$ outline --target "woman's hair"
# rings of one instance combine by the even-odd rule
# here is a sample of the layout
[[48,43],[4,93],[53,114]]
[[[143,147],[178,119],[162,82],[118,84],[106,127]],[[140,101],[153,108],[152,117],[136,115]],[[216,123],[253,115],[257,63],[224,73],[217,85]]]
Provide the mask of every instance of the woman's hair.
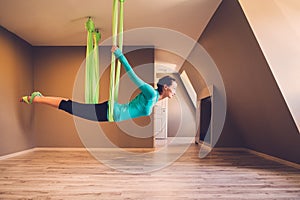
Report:
[[177,80],[169,76],[163,76],[165,77],[160,78],[157,84],[157,86],[159,94],[161,94],[163,91],[164,85],[171,86],[173,81],[175,81]]

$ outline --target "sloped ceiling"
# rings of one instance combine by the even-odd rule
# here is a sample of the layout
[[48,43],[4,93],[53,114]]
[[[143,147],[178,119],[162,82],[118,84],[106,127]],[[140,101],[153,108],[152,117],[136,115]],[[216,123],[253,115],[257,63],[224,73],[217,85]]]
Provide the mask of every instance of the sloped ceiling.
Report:
[[[290,0],[280,1],[268,0],[264,1],[254,0],[250,1],[240,0],[241,5],[263,53],[268,63],[276,81],[293,117],[299,132],[300,130],[300,112],[299,108],[300,94],[300,81],[299,77],[300,71],[299,64],[300,60],[299,56],[300,52],[300,46],[295,43],[295,41],[299,41],[300,37],[300,29],[299,25],[300,13],[300,1]],[[265,11],[267,7],[268,12]]]

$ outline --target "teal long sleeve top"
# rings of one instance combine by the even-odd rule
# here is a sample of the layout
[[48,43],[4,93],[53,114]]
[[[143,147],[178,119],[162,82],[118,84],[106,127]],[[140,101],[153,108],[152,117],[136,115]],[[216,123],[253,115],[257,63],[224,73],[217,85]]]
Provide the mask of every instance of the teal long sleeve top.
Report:
[[135,98],[128,103],[126,104],[120,104],[117,102],[114,103],[114,121],[119,122],[117,121],[122,121],[134,118],[136,118],[144,116],[149,116],[152,112],[154,104],[155,105],[159,98],[159,94],[157,90],[156,90],[150,85],[146,83],[137,76],[128,62],[126,58],[123,54],[120,49],[117,49],[114,53],[117,59],[119,59],[126,71],[129,77],[134,84],[138,86],[138,88],[142,91]]

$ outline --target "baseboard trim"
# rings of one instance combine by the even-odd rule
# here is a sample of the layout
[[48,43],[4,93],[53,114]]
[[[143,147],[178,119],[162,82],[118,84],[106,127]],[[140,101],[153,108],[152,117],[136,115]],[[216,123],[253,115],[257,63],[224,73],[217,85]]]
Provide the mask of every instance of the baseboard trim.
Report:
[[300,169],[300,164],[299,164],[292,162],[279,158],[266,154],[260,152],[254,151],[256,150],[247,149],[245,148],[246,151],[250,153],[266,159],[269,160],[285,165],[298,169]]
[[3,160],[11,158],[25,154],[35,151],[35,148],[31,148],[31,149],[24,150],[22,151],[9,154],[8,155],[0,156],[0,160]]
[[80,147],[76,148],[70,147],[37,147],[33,149],[36,151],[89,151],[84,147]]
[[212,150],[225,151],[247,151],[247,149],[246,148],[238,147],[215,147],[211,150],[214,151]]
[[[216,150],[225,151],[244,151],[255,155],[263,158],[269,160],[288,166],[298,169],[300,169],[300,164],[299,164],[292,162],[263,153],[253,150],[245,148],[234,148],[228,147],[230,148],[222,147],[216,147],[212,149],[211,148],[211,147],[202,144],[204,148],[210,151]],[[0,156],[0,160],[3,160],[11,158],[22,155],[28,153],[36,151],[87,151],[89,150],[83,147],[75,148],[69,147],[71,148],[60,147],[62,148],[52,147],[35,147],[37,148],[33,148],[26,150],[10,154],[2,156]]]
[[229,147],[230,148],[222,147],[215,147],[217,148],[213,148],[213,150],[226,151],[244,151],[255,155],[263,158],[269,160],[282,164],[288,166],[298,169],[300,169],[300,164],[299,164],[292,162],[273,156],[263,153],[253,150],[247,148],[239,147],[235,148]]

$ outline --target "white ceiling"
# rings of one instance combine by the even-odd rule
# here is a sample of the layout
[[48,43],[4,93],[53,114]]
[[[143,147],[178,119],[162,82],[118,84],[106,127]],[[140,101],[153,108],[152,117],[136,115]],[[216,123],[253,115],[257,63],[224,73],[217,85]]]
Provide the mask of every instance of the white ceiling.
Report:
[[[113,0],[0,0],[0,25],[22,38],[34,46],[81,46],[86,44],[86,38],[85,23],[88,16],[92,16],[97,28],[99,28],[102,34],[102,40],[109,38],[111,35],[111,26],[112,4]],[[177,31],[197,40],[222,0],[126,0],[124,5],[125,13],[124,30],[147,27],[157,27],[166,28]]]

